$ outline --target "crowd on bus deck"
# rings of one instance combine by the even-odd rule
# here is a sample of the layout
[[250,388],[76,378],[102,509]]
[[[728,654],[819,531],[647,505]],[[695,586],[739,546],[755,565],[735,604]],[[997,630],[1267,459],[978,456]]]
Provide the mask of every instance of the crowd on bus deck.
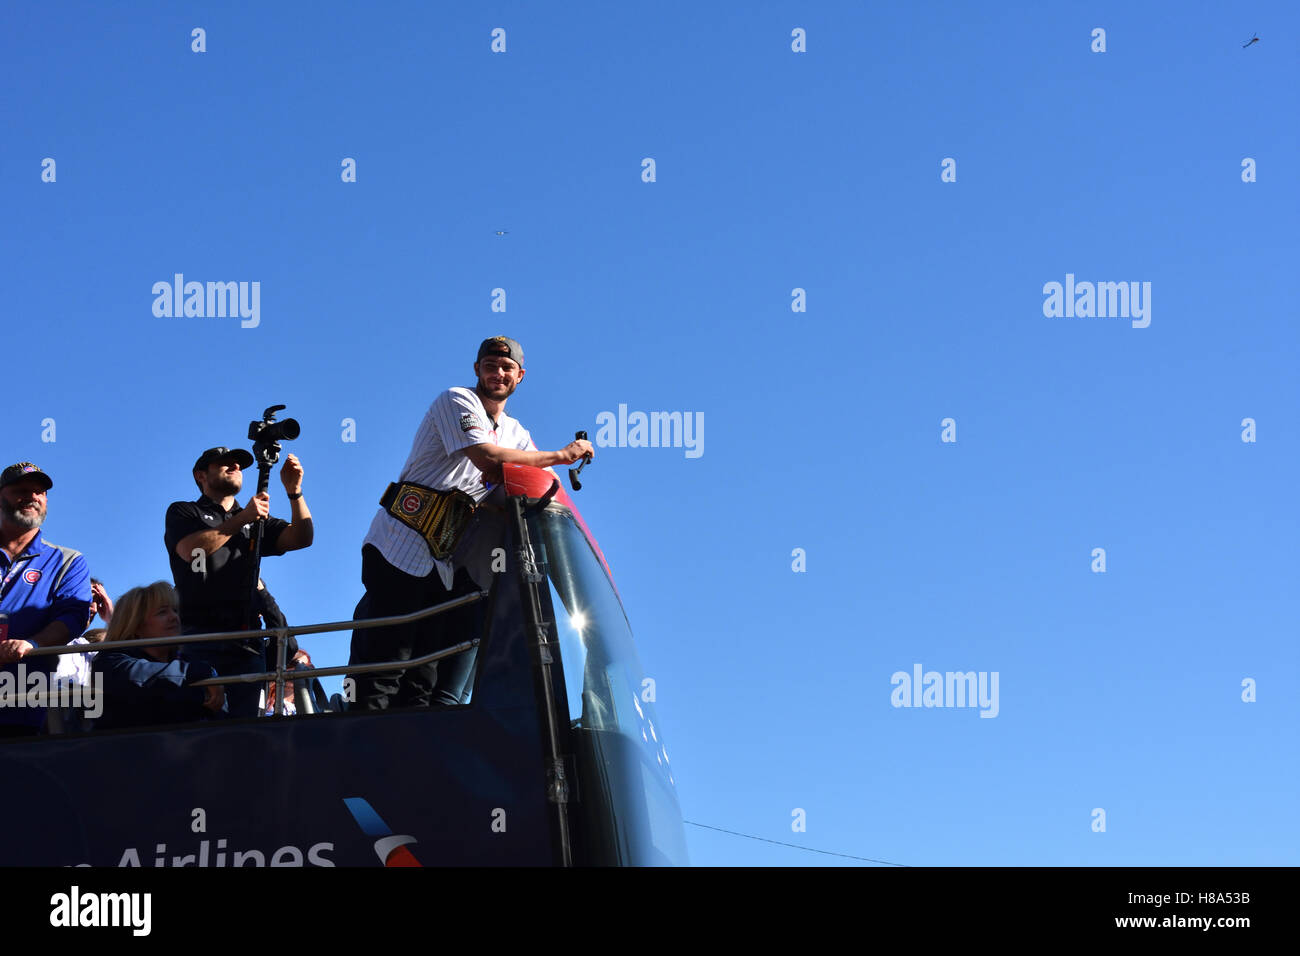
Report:
[[[293,522],[268,517],[269,496],[263,491],[239,509],[233,498],[242,485],[242,466],[253,462],[249,453],[222,447],[206,450],[195,463],[192,474],[201,494],[195,502],[176,502],[168,509],[165,536],[177,587],[162,581],[128,590],[114,603],[100,580],[91,577],[83,554],[42,537],[53,479],[33,462],[20,462],[0,471],[0,673],[14,691],[0,708],[0,738],[39,734],[48,716],[43,706],[28,706],[29,673],[43,671],[49,688],[80,683],[102,696],[96,728],[105,729],[261,714],[261,684],[190,686],[197,680],[269,670],[267,641],[259,635],[226,642],[179,645],[173,639],[185,634],[249,630],[285,626],[283,615],[259,576],[256,596],[252,594],[250,568],[253,522],[263,516],[262,555],[276,555],[311,544],[311,519],[301,495],[302,468],[295,455],[289,455],[280,474],[293,506]],[[37,647],[156,639],[158,644],[26,658]],[[288,652],[292,667],[311,660],[290,637]],[[108,627],[87,630],[98,615]],[[245,596],[239,575],[249,582]],[[184,623],[178,609],[185,601]]]
[[[193,688],[193,680],[267,672],[279,649],[260,635],[288,623],[260,575],[260,560],[311,546],[314,536],[312,519],[302,492],[303,468],[296,455],[288,454],[279,474],[292,510],[289,522],[270,515],[270,495],[260,488],[241,508],[237,500],[252,454],[220,445],[201,452],[190,471],[200,497],[171,504],[166,511],[164,540],[175,586],[160,582],[125,592],[115,605],[89,575],[83,555],[40,536],[53,479],[30,461],[10,465],[0,476],[0,671],[13,671],[33,649],[96,639],[85,631],[96,614],[105,619],[107,641],[158,639],[156,643],[92,654],[63,654],[57,671],[72,680],[103,677],[106,698],[99,726],[262,715],[261,684],[234,682]],[[452,387],[440,393],[426,411],[396,486],[438,496],[467,495],[479,503],[502,479],[506,463],[548,468],[593,457],[592,443],[580,438],[555,451],[539,451],[525,427],[505,413],[506,402],[525,377],[524,354],[517,340],[497,335],[482,341],[474,362],[475,388]],[[402,614],[468,594],[480,588],[463,567],[433,556],[425,538],[397,518],[407,517],[390,505],[379,509],[363,542],[362,581],[366,591],[354,611],[354,620]],[[436,661],[385,673],[360,672],[356,680],[358,710],[466,702],[476,656],[471,650]],[[482,608],[468,604],[418,623],[353,631],[350,666],[407,660],[451,647],[467,634],[482,632]],[[37,707],[0,707],[0,737],[38,733],[43,715]],[[176,643],[181,635],[244,632],[248,634],[220,642]],[[289,637],[286,658],[310,666],[310,658]],[[53,671],[50,655],[30,659],[32,667]]]

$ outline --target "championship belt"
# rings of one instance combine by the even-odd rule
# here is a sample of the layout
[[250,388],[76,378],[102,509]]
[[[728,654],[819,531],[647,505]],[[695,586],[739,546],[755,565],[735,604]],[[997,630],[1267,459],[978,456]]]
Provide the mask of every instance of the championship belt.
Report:
[[420,534],[425,540],[434,558],[442,560],[450,556],[455,550],[472,519],[476,506],[472,497],[458,489],[439,491],[413,482],[390,483],[379,504],[392,516]]

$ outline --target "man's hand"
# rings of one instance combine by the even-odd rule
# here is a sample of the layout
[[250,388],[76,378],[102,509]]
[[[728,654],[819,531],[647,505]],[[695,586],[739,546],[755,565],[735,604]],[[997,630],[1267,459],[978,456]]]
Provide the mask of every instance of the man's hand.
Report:
[[295,494],[300,493],[304,471],[299,460],[295,454],[289,454],[286,458],[280,472],[281,479],[287,494]]
[[214,713],[220,712],[225,702],[224,685],[210,685],[205,688],[207,695],[202,705],[206,709]]
[[90,621],[97,615],[106,623],[110,623],[114,608],[113,603],[101,584],[92,581],[91,587],[92,595]]
[[17,661],[35,649],[34,642],[20,639],[12,639],[0,642],[0,664],[5,664]]
[[266,491],[254,496],[242,510],[237,517],[240,525],[250,524],[261,518],[269,516],[269,495]]
[[570,464],[578,461],[589,455],[594,457],[594,448],[589,440],[579,439],[570,443],[555,454],[562,456],[559,464]]

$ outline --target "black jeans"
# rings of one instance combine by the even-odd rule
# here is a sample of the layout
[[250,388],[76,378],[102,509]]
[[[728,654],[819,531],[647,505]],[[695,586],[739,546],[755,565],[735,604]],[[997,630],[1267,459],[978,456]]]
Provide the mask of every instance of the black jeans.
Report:
[[[183,659],[208,663],[220,676],[228,676],[257,673],[268,670],[264,654],[249,648],[250,644],[267,643],[260,638],[246,644],[231,644],[223,643],[182,645],[181,655]],[[229,717],[248,718],[261,716],[260,704],[262,691],[265,685],[260,683],[231,683],[224,686]],[[209,633],[221,630],[219,626],[197,628],[191,633]]]
[[[260,608],[249,637],[243,641],[190,644],[183,645],[179,656],[187,660],[202,661],[212,666],[219,676],[228,676],[266,672],[275,670],[276,639],[266,639],[262,621],[270,628],[287,626],[287,621],[273,597],[263,590]],[[233,604],[219,609],[202,608],[183,611],[184,634],[213,633],[244,630],[244,613],[241,607]],[[224,686],[229,716],[243,718],[263,716],[261,702],[266,683],[231,683]],[[296,638],[289,636],[285,661],[291,662],[298,649]]]
[[[356,676],[354,709],[371,710],[439,704],[454,705],[466,701],[478,651],[474,649],[437,661],[399,671]],[[354,630],[349,665],[356,665],[419,657],[481,635],[485,602],[476,602],[411,624]],[[354,620],[400,615],[418,611],[479,589],[464,569],[457,570],[451,591],[444,588],[436,567],[424,578],[412,576],[390,565],[374,545],[363,546],[362,578],[366,591],[354,610]]]

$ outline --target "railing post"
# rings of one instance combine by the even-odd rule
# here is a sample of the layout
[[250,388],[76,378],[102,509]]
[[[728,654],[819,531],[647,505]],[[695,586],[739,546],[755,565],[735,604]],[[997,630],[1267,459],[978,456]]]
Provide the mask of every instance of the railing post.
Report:
[[561,728],[551,670],[554,660],[549,647],[550,622],[543,616],[540,592],[546,578],[537,565],[526,520],[528,513],[542,510],[560,486],[556,478],[551,488],[533,507],[526,510],[524,496],[512,496],[518,562],[517,570],[525,620],[524,632],[530,649],[543,733],[544,754],[547,776],[546,797],[553,807],[557,842],[557,862],[564,867],[573,866],[572,841],[568,811],[569,791],[565,766],[564,742],[568,735]]
[[275,716],[284,716],[285,679],[288,635],[288,628],[276,628],[275,632],[276,652],[276,675],[275,679],[276,697]]

